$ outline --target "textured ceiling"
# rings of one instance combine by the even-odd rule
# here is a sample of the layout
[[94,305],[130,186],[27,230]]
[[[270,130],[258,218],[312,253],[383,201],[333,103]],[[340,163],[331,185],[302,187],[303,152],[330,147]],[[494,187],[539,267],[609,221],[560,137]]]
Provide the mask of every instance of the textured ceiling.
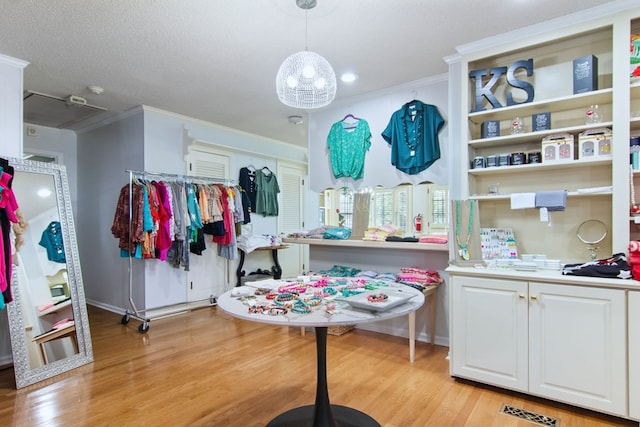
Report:
[[[0,29],[0,53],[30,62],[24,72],[24,89],[65,98],[72,94],[86,98],[88,103],[107,108],[112,115],[141,104],[306,147],[306,126],[291,125],[286,118],[294,114],[306,116],[305,112],[281,105],[275,91],[275,76],[281,62],[290,54],[305,49],[305,12],[297,7],[294,0],[1,0]],[[349,87],[339,81],[337,99],[343,99],[448,72],[443,57],[454,54],[456,46],[609,2],[605,0],[319,0],[317,7],[308,11],[308,48],[326,57],[338,73],[354,70],[361,78]],[[86,88],[96,84],[106,89],[102,95],[94,95]]]

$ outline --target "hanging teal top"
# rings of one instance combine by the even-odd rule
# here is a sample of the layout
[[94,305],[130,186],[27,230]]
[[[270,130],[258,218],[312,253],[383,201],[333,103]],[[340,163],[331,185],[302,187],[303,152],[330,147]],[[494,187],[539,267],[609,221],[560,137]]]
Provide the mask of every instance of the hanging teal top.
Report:
[[327,145],[329,150],[331,165],[335,178],[350,177],[354,179],[362,179],[364,172],[365,155],[371,144],[371,132],[367,121],[363,119],[359,119],[358,123],[352,124],[340,121],[333,124],[327,138]]

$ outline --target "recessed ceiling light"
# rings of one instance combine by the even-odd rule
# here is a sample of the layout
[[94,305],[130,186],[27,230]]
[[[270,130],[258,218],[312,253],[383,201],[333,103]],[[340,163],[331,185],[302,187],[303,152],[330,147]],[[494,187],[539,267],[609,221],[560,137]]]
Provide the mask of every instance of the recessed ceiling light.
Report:
[[358,75],[352,72],[346,72],[341,75],[341,81],[346,83],[350,83],[353,82],[358,79]]

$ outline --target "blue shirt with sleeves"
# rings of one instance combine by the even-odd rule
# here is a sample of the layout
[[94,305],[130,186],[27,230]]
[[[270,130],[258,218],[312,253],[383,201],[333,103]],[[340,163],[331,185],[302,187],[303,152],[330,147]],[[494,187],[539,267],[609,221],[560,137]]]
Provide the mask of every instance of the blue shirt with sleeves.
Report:
[[408,174],[413,175],[425,170],[440,158],[440,149],[438,135],[445,123],[436,106],[427,104],[417,100],[405,104],[393,114],[386,128],[382,133],[382,137],[391,145],[391,163],[399,170]]

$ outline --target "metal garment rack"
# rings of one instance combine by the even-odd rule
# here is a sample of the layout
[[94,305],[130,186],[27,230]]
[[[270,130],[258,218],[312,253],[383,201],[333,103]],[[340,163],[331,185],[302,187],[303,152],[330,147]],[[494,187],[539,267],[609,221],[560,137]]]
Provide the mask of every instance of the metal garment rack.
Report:
[[[129,175],[129,216],[128,220],[129,232],[128,280],[129,302],[131,310],[126,309],[121,321],[123,325],[127,325],[132,317],[142,322],[137,329],[141,333],[145,333],[149,331],[151,318],[142,314],[146,313],[147,309],[139,310],[136,305],[133,299],[133,256],[131,251],[132,225],[133,184],[134,178],[145,179],[151,177],[166,180],[178,180],[184,183],[197,183],[204,184],[221,183],[227,185],[234,185],[235,181],[228,179],[220,179],[208,177],[152,172],[147,171],[125,170]],[[212,295],[208,299],[211,304],[215,303],[215,299]],[[175,314],[186,311],[188,309],[179,309]],[[188,300],[183,303],[187,304]],[[162,307],[154,307],[157,309]]]

